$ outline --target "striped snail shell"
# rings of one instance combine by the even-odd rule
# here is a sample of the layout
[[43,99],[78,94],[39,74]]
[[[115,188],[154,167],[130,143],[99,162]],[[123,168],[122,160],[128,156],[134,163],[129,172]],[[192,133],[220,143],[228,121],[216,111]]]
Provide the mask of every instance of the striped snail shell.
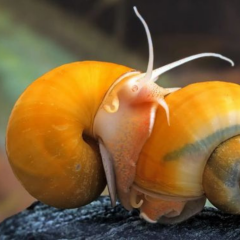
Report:
[[[173,88],[169,89],[158,86],[155,82],[161,74],[179,65],[198,58],[211,56],[221,58],[232,63],[230,59],[216,53],[205,53],[192,56],[153,70],[153,49],[150,33],[145,22],[135,7],[136,14],[144,25],[147,34],[149,45],[149,61],[146,73],[142,73],[131,68],[111,63],[89,61],[72,63],[64,65],[52,70],[36,80],[25,90],[15,104],[9,119],[6,138],[6,148],[9,160],[15,174],[29,193],[44,203],[61,208],[75,208],[89,203],[99,196],[107,183],[113,207],[117,197],[126,209],[140,208],[142,217],[151,222],[159,221],[172,222],[182,221],[201,209],[205,200],[205,193],[208,187],[202,187],[201,180],[208,157],[217,145],[231,136],[228,134],[219,140],[209,140],[208,136],[211,132],[207,131],[210,125],[214,129],[214,122],[210,121],[211,111],[204,114],[198,118],[194,115],[191,121],[184,116],[190,116],[189,105],[192,101],[185,101],[190,97],[196,97],[193,108],[200,110],[207,109],[197,97],[201,91],[208,94],[210,90],[218,89],[218,83],[209,83],[208,88],[203,84],[196,84],[180,90]],[[197,155],[203,155],[202,150],[206,153],[203,160],[189,159],[196,150]],[[219,125],[212,134],[216,137],[226,125]],[[206,150],[203,143],[206,139],[211,145],[210,150]],[[224,101],[232,102],[231,91]],[[231,122],[235,127],[236,122],[226,118],[225,122]],[[195,145],[199,134],[199,146]],[[181,137],[180,133],[185,134],[186,139]],[[228,107],[223,104],[226,113]],[[196,205],[196,211],[190,211]],[[209,122],[204,126],[205,119]],[[216,109],[212,103],[212,109]],[[206,136],[202,133],[206,130]],[[190,172],[189,176],[184,172]],[[215,101],[216,107],[219,102]],[[188,115],[182,111],[187,111]],[[215,173],[210,169],[210,173]]]
[[[163,110],[159,108],[156,114],[156,118],[152,133],[141,151],[138,161],[135,179],[133,187],[137,192],[139,200],[142,199],[141,211],[143,216],[150,221],[155,221],[160,217],[160,222],[169,223],[179,222],[202,210],[206,198],[217,207],[225,212],[239,214],[240,208],[239,173],[240,141],[239,137],[234,137],[240,134],[240,110],[239,112],[240,101],[237,97],[240,93],[240,86],[236,84],[216,81],[192,84],[173,93],[165,98],[167,104],[169,108],[170,118],[170,125],[168,124]],[[150,210],[154,208],[154,213]]]

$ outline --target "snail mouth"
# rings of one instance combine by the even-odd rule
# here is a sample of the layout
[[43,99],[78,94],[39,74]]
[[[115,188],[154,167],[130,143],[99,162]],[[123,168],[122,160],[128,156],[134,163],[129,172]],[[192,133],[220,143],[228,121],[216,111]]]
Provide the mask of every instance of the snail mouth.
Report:
[[[189,202],[198,204],[199,206],[198,210],[200,211],[203,207],[202,203],[202,199],[205,199],[203,196],[195,197],[184,197],[167,195],[165,194],[155,193],[140,187],[135,184],[131,185],[130,199],[130,203],[133,208],[139,208],[141,213],[139,216],[148,222],[152,223],[156,223],[157,221],[162,222],[171,222],[172,221],[167,219],[180,219],[185,218],[186,213],[185,206],[187,206]],[[190,213],[190,215],[196,214],[195,211],[194,213]],[[189,212],[188,211],[187,217],[189,217]],[[164,219],[163,221],[160,219]]]

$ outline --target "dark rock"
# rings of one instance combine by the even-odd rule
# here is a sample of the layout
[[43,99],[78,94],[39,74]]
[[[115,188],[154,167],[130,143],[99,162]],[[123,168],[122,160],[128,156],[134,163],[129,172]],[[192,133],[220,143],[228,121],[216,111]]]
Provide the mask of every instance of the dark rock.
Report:
[[180,224],[172,225],[150,224],[139,218],[137,211],[127,212],[119,203],[115,208],[111,208],[109,198],[107,197],[100,197],[99,199],[86,206],[76,209],[61,210],[36,202],[24,211],[6,220],[0,224],[0,240],[11,240],[18,239],[31,240],[35,239],[39,240],[74,239],[87,239],[91,240],[108,239],[167,239],[171,240],[188,239],[202,239],[200,240],[217,239],[240,239],[240,216],[236,216],[224,213],[212,208],[205,208],[201,213],[190,219]]

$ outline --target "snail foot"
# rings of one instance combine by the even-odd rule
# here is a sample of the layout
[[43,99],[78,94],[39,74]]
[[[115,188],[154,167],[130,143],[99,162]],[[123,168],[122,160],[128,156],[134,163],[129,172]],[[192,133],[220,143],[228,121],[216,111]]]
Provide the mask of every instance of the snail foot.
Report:
[[168,201],[159,199],[155,199],[151,197],[147,196],[147,198],[145,195],[146,201],[144,201],[141,207],[141,212],[140,217],[151,223],[157,223],[160,218],[164,216],[168,218],[174,217],[180,215],[184,207],[185,207],[186,201]]

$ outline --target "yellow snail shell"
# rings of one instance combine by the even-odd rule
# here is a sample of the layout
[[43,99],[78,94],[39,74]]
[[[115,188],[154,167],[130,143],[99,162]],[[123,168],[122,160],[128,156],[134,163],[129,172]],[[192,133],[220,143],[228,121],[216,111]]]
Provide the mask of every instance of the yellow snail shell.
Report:
[[[231,60],[221,55],[213,53],[205,53],[192,56],[153,70],[153,50],[150,33],[145,22],[135,8],[135,12],[142,22],[147,34],[149,45],[149,61],[146,73],[141,73],[130,68],[112,63],[96,62],[81,62],[66,64],[50,71],[31,84],[18,99],[11,113],[7,129],[6,142],[6,148],[9,160],[14,172],[25,188],[36,198],[50,205],[61,208],[72,208],[82,206],[92,201],[100,195],[107,181],[113,207],[117,196],[126,209],[130,209],[134,207],[141,209],[141,216],[151,223],[159,219],[163,222],[178,222],[186,219],[201,209],[205,201],[204,192],[201,181],[204,168],[208,157],[218,144],[212,144],[209,151],[205,149],[205,145],[200,147],[194,147],[195,142],[205,139],[211,132],[208,127],[216,128],[214,124],[218,119],[210,120],[216,113],[210,111],[217,109],[217,114],[222,114],[221,105],[228,116],[238,112],[233,106],[234,113],[228,110],[228,104],[219,105],[219,101],[233,103],[232,93],[240,94],[238,85],[225,84],[230,88],[228,97],[222,98],[222,93],[218,88],[225,89],[222,83],[207,83],[209,87],[199,83],[177,91],[178,88],[166,89],[159,86],[155,83],[159,75],[179,65],[198,58],[211,56],[221,58],[233,64]],[[216,92],[219,94],[214,103],[208,106],[200,98],[202,92],[214,100]],[[191,108],[196,108],[199,114],[203,111],[202,117],[191,113]],[[193,159],[193,150],[197,150],[198,160]],[[190,153],[184,149],[185,144],[190,144]],[[176,160],[180,153],[189,157]],[[223,136],[216,142],[220,143],[228,138]],[[236,117],[228,120],[234,125]],[[219,125],[219,132],[226,125]],[[196,212],[191,210],[196,204]],[[204,155],[204,160],[200,159],[200,155]]]
[[[164,111],[160,108],[157,110],[155,124],[151,135],[144,146],[139,157],[135,179],[135,189],[149,197],[143,200],[142,210],[142,214],[147,216],[154,221],[157,211],[153,213],[147,213],[150,208],[151,202],[155,201],[155,209],[157,200],[159,199],[159,207],[158,211],[165,211],[163,202],[171,204],[172,208],[168,208],[164,215],[170,215],[180,213],[188,202],[195,202],[195,211],[201,210],[205,202],[205,197],[209,199],[216,206],[225,211],[233,213],[240,213],[240,202],[233,200],[239,199],[239,161],[233,152],[240,154],[240,144],[239,139],[234,145],[231,138],[240,134],[240,113],[239,109],[240,103],[240,99],[234,96],[240,95],[240,86],[236,84],[216,81],[192,84],[173,93],[165,98],[170,114],[170,126],[167,122]],[[163,218],[159,221],[168,222],[179,221],[179,216],[174,219],[167,219]],[[227,142],[228,148],[222,151]],[[223,147],[218,145],[224,142]],[[221,150],[221,154],[217,153]],[[175,207],[173,203],[177,203]],[[213,151],[218,147],[218,150]]]
[[[92,126],[96,112],[107,90],[112,84],[111,80],[117,78],[129,70],[129,68],[109,63],[82,62],[64,65],[49,72],[32,83],[19,98],[15,105],[10,117],[7,131],[6,146],[9,160],[16,175],[27,190],[36,198],[52,206],[64,208],[81,206],[86,204],[95,199],[101,193],[104,188],[106,183],[97,141],[92,138]],[[94,81],[96,75],[98,81]],[[88,93],[91,88],[91,94]]]

